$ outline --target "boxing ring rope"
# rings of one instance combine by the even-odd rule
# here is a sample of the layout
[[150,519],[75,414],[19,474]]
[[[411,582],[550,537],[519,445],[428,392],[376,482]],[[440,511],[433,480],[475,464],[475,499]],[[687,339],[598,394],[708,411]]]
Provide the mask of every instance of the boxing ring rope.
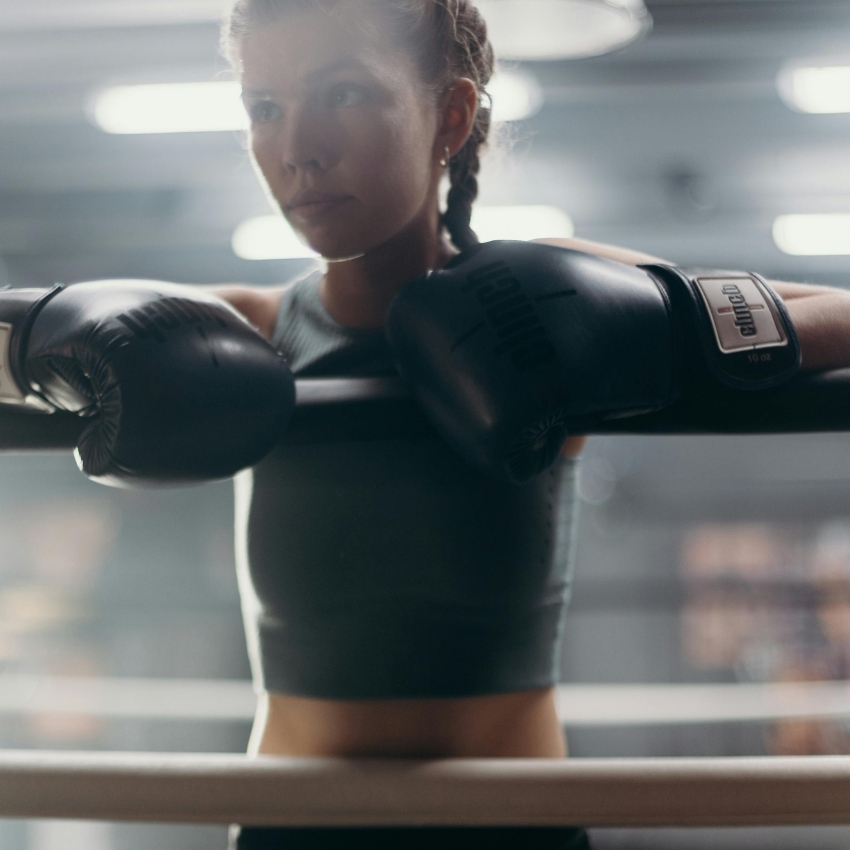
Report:
[[[585,431],[592,434],[752,434],[848,432],[847,412],[850,408],[850,368],[801,376],[785,386],[748,394],[720,386],[708,397],[685,398],[657,412],[597,422]],[[296,384],[297,407],[292,421],[281,442],[319,442],[327,439],[419,435],[433,431],[402,381],[396,378],[300,379]],[[6,407],[0,410],[0,451],[70,451],[74,449],[87,420],[63,411],[50,416]]]
[[[850,757],[619,759],[460,759],[414,760],[250,758],[243,755],[19,751],[0,751],[0,818],[301,826],[536,826],[640,827],[773,826],[850,824]],[[623,725],[777,719],[788,716],[839,717],[850,715],[847,686],[824,682],[817,693],[788,686],[733,686],[737,693],[720,694],[717,690],[658,690],[661,686],[645,686],[641,692],[621,686],[559,691],[559,714],[564,725]],[[758,403],[729,393],[728,405],[689,400],[656,414],[603,424],[594,433],[767,433],[847,430],[845,410],[850,409],[850,369],[798,381],[792,386],[759,395]],[[424,434],[426,425],[398,381],[371,380],[298,382],[298,413],[285,439],[295,441]],[[79,418],[7,415],[7,449],[69,449],[75,445],[81,426]],[[0,711],[45,711],[58,695],[68,711],[69,685],[66,681],[52,696],[35,688],[10,700]],[[230,689],[227,705],[206,712],[206,719],[247,719],[252,708],[246,690]],[[135,716],[121,707],[133,702],[130,684],[99,693],[114,709],[107,711],[90,701],[91,712],[99,716]],[[79,712],[91,695],[77,690]],[[159,698],[173,691],[157,684]]]
[[[777,721],[802,718],[823,722],[850,719],[850,683],[843,681],[788,683],[696,684],[570,684],[557,687],[557,710],[560,723],[567,728],[631,727],[659,725],[715,724]],[[0,716],[43,714],[67,714],[105,719],[133,719],[142,721],[251,722],[256,712],[256,695],[250,682],[238,680],[147,679],[96,677],[66,677],[8,673],[0,675]]]
[[499,759],[414,761],[398,760],[251,758],[235,755],[197,755],[8,751],[0,754],[0,818],[55,818],[108,821],[305,826],[532,826],[581,824],[587,826],[725,826],[850,824],[850,757],[651,759]]

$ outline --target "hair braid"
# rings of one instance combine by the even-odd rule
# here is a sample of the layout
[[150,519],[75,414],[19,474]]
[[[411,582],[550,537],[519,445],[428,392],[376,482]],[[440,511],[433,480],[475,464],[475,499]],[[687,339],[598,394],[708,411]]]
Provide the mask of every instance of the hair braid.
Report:
[[432,0],[433,4],[442,10],[446,20],[441,28],[446,35],[443,50],[447,61],[450,83],[460,76],[472,79],[479,91],[479,104],[471,134],[462,149],[452,157],[449,166],[450,189],[447,198],[447,209],[440,220],[459,250],[466,250],[480,241],[471,227],[472,210],[479,193],[478,179],[481,163],[481,153],[488,141],[492,120],[492,107],[486,88],[495,69],[495,56],[488,37],[487,26],[476,6],[469,0]]
[[[441,217],[441,226],[447,230],[454,244],[462,251],[474,246],[479,240],[470,225],[473,205],[477,198],[482,149],[486,146],[492,124],[492,107],[486,88],[495,70],[495,55],[489,40],[486,23],[472,0],[371,0],[392,26],[398,42],[415,59],[424,84],[438,101],[460,77],[470,78],[479,90],[479,105],[471,134],[461,150],[451,157],[449,168],[450,187],[447,198],[447,208]],[[343,0],[235,0],[222,30],[222,43],[225,54],[233,58],[235,46],[254,29],[269,25],[286,10],[309,7],[327,8]]]
[[491,121],[490,110],[480,109],[471,136],[460,152],[451,159],[449,168],[450,188],[447,199],[447,208],[442,217],[442,223],[448,231],[454,244],[461,250],[465,250],[479,243],[477,235],[471,227],[472,209],[479,193],[478,178],[481,163],[480,152],[488,137]]

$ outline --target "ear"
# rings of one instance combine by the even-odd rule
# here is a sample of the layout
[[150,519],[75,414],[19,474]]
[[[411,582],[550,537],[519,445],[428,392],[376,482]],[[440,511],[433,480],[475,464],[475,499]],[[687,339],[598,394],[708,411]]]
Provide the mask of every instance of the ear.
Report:
[[451,88],[446,94],[442,102],[441,123],[435,142],[435,159],[440,160],[448,147],[451,156],[453,156],[464,146],[472,131],[479,104],[479,91],[474,81],[468,78],[462,77],[455,80]]

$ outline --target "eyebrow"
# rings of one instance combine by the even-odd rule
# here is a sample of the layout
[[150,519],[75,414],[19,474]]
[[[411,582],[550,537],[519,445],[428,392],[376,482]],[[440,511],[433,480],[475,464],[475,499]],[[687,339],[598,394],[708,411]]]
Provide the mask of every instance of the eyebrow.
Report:
[[332,74],[342,70],[357,69],[365,69],[366,67],[364,63],[352,56],[347,56],[316,70],[309,72],[304,75],[304,79],[312,82],[316,80]]
[[[358,69],[366,69],[367,67],[364,63],[352,56],[347,56],[320,68],[304,74],[303,80],[310,83],[314,83],[318,80],[343,70]],[[243,89],[243,96],[256,98],[267,97],[272,94],[270,90],[254,89]]]

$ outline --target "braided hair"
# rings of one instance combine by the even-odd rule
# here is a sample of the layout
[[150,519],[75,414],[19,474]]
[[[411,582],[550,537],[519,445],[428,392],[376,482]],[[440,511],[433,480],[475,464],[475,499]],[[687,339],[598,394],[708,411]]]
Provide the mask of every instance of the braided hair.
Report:
[[[480,242],[471,227],[472,209],[479,192],[478,179],[482,149],[487,145],[492,121],[492,105],[486,88],[495,70],[494,52],[489,40],[486,24],[472,0],[371,0],[385,21],[390,24],[399,44],[414,57],[424,87],[437,101],[448,92],[459,77],[467,77],[475,83],[479,92],[479,106],[471,133],[465,144],[448,162],[449,187],[446,210],[441,217],[441,228],[447,230],[452,241],[462,252]],[[232,59],[239,42],[256,29],[274,23],[283,12],[293,9],[313,8],[326,9],[342,0],[235,0],[222,29],[222,46],[226,55]]]

